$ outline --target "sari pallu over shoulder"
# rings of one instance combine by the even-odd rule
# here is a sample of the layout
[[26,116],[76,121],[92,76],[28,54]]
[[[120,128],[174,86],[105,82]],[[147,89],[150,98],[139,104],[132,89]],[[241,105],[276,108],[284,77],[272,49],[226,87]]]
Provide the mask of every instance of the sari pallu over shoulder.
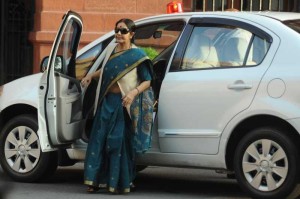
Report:
[[[103,69],[102,76],[101,83],[101,87],[100,91],[98,105],[102,101],[104,96],[106,95],[110,87],[116,83],[127,74],[134,69],[140,64],[145,61],[149,59],[141,49],[135,48],[134,48],[114,54],[109,58],[106,64]],[[110,75],[105,75],[108,74]]]

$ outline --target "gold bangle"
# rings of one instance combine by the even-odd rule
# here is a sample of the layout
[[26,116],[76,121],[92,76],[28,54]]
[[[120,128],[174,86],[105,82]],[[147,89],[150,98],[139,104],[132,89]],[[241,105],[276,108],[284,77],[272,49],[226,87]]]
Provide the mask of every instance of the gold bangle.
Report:
[[138,88],[137,87],[135,89],[138,91],[138,95],[140,93]]

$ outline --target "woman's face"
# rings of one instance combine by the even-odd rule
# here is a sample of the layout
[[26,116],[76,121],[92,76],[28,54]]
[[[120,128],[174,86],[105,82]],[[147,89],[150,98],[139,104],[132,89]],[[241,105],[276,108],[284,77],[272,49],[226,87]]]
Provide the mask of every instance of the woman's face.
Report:
[[119,22],[115,28],[115,34],[116,42],[121,44],[130,43],[130,41],[134,33],[129,31],[129,30],[125,23],[124,22],[120,22],[120,24]]

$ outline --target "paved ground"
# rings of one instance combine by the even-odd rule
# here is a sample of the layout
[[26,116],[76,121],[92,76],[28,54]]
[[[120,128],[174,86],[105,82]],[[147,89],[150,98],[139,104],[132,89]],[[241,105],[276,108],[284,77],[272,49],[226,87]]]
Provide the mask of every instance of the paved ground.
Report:
[[[0,167],[0,199],[83,199],[92,199],[96,198],[107,199],[127,198],[146,199],[183,199],[249,199],[245,193],[241,191],[235,179],[228,179],[225,175],[217,174],[213,171],[194,169],[184,169],[157,167],[150,167],[139,173],[136,180],[137,191],[126,195],[113,195],[106,193],[89,194],[85,192],[86,188],[82,183],[83,175],[83,164],[77,164],[71,167],[59,168],[53,177],[45,183],[22,183],[14,182],[4,174]],[[300,194],[300,185],[292,195],[288,199],[293,199]]]

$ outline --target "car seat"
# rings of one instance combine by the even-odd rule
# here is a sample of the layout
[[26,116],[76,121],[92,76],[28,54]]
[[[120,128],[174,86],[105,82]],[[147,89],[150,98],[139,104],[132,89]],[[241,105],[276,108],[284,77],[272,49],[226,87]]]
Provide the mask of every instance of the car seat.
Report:
[[243,65],[243,61],[244,61],[248,45],[248,42],[243,38],[233,37],[235,38],[230,38],[224,45],[222,52],[222,56],[221,62],[222,66],[239,66]]
[[215,47],[213,46],[211,41],[209,37],[202,35],[198,35],[200,36],[195,36],[191,43],[191,44],[188,48],[187,52],[185,56],[186,65],[185,65],[187,69],[190,68],[200,68],[215,67],[219,66],[219,61],[217,53]]

